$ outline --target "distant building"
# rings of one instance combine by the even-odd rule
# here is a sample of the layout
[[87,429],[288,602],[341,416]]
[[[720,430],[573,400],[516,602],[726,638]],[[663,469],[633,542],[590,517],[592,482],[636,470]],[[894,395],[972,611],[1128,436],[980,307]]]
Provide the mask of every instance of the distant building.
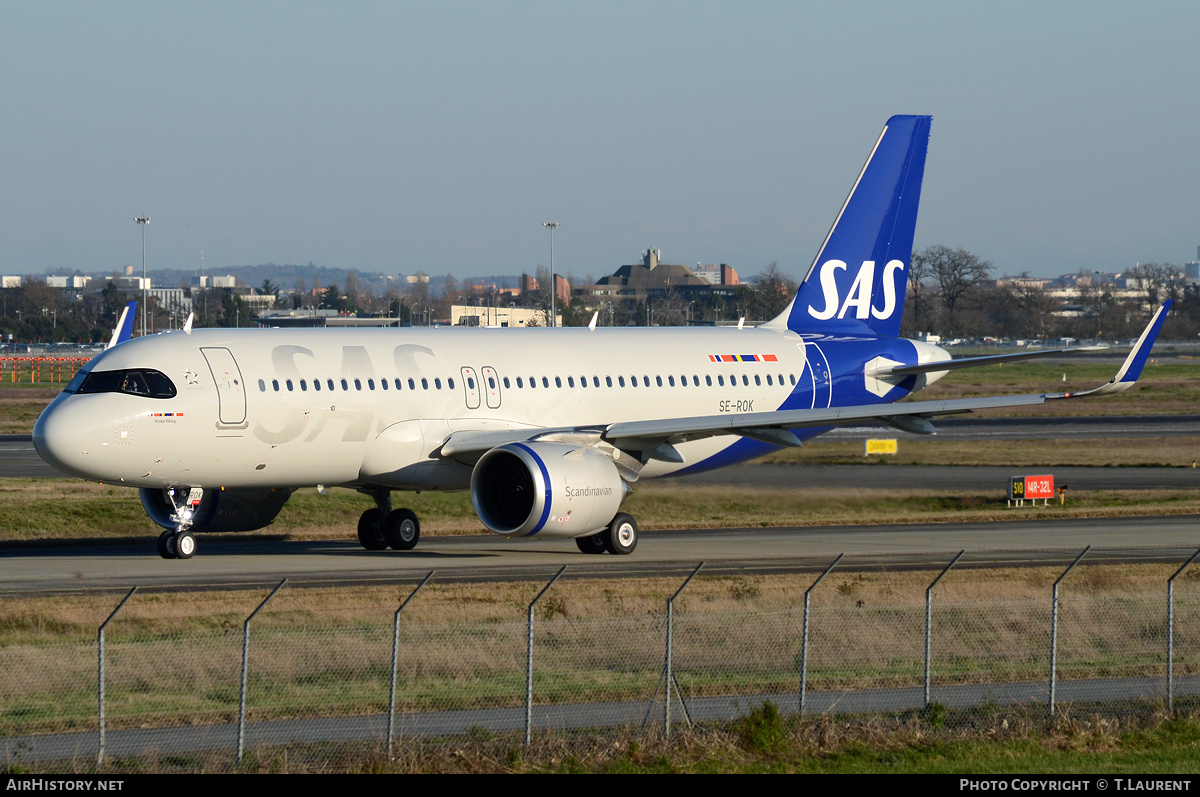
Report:
[[570,302],[572,291],[572,286],[565,278],[558,274],[554,274],[554,290],[557,301],[566,303]]
[[[452,326],[485,327],[547,327],[546,321],[548,313],[539,309],[531,308],[452,305],[450,309],[450,322]],[[561,326],[562,320],[561,314],[556,314],[556,326]]]
[[686,293],[712,291],[713,283],[696,275],[686,266],[660,263],[661,251],[652,247],[643,252],[641,263],[622,266],[611,275],[602,278],[594,285],[583,289],[588,293],[598,296],[613,296],[639,298],[662,296],[673,290]]
[[152,281],[150,277],[145,278],[130,276],[119,276],[109,279],[119,291],[133,291],[150,290],[152,287]]
[[232,289],[236,287],[237,283],[237,278],[232,275],[225,275],[223,276],[196,276],[191,279],[191,285],[193,288],[206,289],[218,288],[227,289]]
[[91,278],[84,275],[73,275],[69,276],[46,276],[46,282],[49,287],[61,289],[79,290],[83,290],[87,288]]
[[734,286],[739,285],[739,278],[737,272],[727,264],[704,264],[698,263],[697,267],[693,270],[696,275],[713,285]]
[[0,276],[0,288],[15,288],[20,287],[22,280],[22,276]]

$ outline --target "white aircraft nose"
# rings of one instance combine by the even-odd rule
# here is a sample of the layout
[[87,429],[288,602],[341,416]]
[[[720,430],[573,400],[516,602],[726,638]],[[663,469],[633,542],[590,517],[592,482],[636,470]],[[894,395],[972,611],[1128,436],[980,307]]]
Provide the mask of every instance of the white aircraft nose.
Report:
[[94,478],[94,474],[89,473],[89,460],[88,445],[94,438],[94,418],[88,416],[79,403],[70,400],[75,397],[68,394],[61,394],[42,412],[34,426],[33,435],[34,447],[45,462],[66,473],[84,478]]

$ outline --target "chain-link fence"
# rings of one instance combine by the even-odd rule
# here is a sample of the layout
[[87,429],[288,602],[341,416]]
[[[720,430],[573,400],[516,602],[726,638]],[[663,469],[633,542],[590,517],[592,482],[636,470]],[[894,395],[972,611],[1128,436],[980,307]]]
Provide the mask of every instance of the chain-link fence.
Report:
[[[33,607],[11,607],[0,636],[0,743],[6,764],[58,760],[85,762],[162,756],[232,768],[245,756],[327,757],[330,744],[372,746],[381,756],[403,747],[454,744],[482,735],[519,741],[541,733],[666,733],[689,724],[732,720],[770,700],[784,713],[914,715],[936,727],[970,726],[1009,711],[1048,722],[1055,713],[1110,719],[1196,706],[1200,688],[1200,571],[1190,560],[1161,565],[1064,567],[991,570],[972,565],[969,558],[940,572],[861,571],[843,559],[814,585],[814,575],[707,576],[699,569],[686,579],[574,580],[474,585],[403,585],[391,604],[363,593],[277,587],[272,593],[152,593],[91,598],[86,615],[98,619],[89,634]],[[1052,597],[1058,583],[1057,623]]]

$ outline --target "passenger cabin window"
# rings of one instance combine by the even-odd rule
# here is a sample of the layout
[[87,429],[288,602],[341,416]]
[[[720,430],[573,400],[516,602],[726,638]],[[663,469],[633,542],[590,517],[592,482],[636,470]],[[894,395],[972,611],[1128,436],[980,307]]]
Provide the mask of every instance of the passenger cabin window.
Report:
[[448,378],[447,380],[448,388],[452,390],[453,390],[455,386],[453,378]]
[[272,379],[272,386],[274,391],[278,392],[280,388],[278,380],[276,380]]
[[436,390],[440,390],[442,386],[440,378],[435,378],[434,383]]
[[355,378],[354,381],[355,389],[361,391],[362,387],[362,385],[360,379]]
[[258,384],[260,392],[265,392],[266,388],[265,383],[263,379],[259,379]]
[[369,378],[367,381],[368,387],[369,390],[373,390],[375,389],[375,385],[374,380]]
[[427,378],[422,378],[421,381],[422,388],[427,391],[429,387]]
[[71,384],[66,392],[82,394],[108,393],[113,392],[151,398],[167,399],[175,397],[177,393],[175,386],[165,374],[151,369],[128,369],[124,370],[92,372],[82,379],[75,390],[70,390]]
[[349,388],[348,383],[346,379],[341,379],[340,381],[342,390],[347,392]]

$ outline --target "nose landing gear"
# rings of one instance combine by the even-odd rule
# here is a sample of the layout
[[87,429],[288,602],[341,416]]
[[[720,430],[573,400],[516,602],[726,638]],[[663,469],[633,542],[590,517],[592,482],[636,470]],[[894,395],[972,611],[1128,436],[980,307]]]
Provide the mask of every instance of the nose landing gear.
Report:
[[175,529],[164,531],[158,538],[157,547],[159,555],[165,559],[190,559],[195,555],[197,547],[196,538],[189,530],[192,524],[195,510],[199,505],[203,496],[203,488],[192,488],[188,489],[186,497],[182,488],[171,488],[166,491],[175,509],[170,519],[175,523]]

